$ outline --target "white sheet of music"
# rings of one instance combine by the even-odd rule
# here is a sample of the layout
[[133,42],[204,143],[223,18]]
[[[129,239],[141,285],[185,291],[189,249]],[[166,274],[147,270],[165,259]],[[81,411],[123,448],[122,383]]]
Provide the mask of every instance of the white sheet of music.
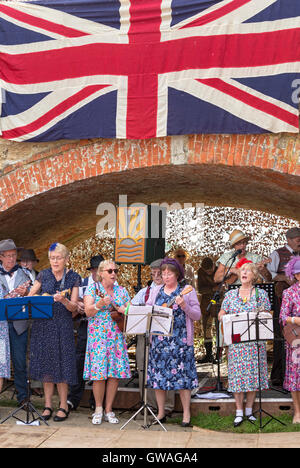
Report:
[[130,305],[127,315],[126,322],[126,330],[123,332],[126,334],[145,334],[147,330],[148,326],[148,319],[152,312],[152,306],[144,306]]
[[154,306],[153,309],[151,326],[150,330],[150,334],[169,336],[172,334],[173,318],[173,309],[165,307],[159,306]]

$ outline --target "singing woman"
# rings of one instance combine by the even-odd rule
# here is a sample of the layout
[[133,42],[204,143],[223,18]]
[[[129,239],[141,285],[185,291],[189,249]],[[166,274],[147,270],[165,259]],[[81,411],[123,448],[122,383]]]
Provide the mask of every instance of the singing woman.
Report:
[[[67,269],[69,254],[68,250],[63,244],[55,243],[50,246],[48,254],[50,264],[50,268],[41,271],[30,291],[29,296],[46,293],[54,296],[53,319],[34,320],[32,327],[30,359],[30,375],[32,379],[43,382],[45,398],[45,407],[42,415],[46,421],[51,418],[53,410],[52,403],[54,387],[56,383],[60,399],[60,404],[53,421],[62,422],[69,416],[67,400],[68,385],[73,385],[77,383],[76,358],[72,314],[76,312],[81,277],[72,270]],[[68,289],[72,290],[69,298],[61,293]]]
[[[99,281],[90,286],[84,298],[85,312],[88,318],[88,333],[84,373],[84,379],[93,381],[93,391],[96,408],[92,418],[92,424],[101,424],[103,419],[112,424],[118,424],[119,421],[112,409],[113,402],[117,392],[119,379],[123,379],[130,378],[131,374],[125,339],[122,333],[119,329],[116,322],[111,319],[112,302],[116,307],[118,312],[123,314],[130,299],[128,292],[116,283],[118,269],[112,260],[106,260],[100,263],[98,270]],[[105,412],[103,409],[103,404],[105,392],[106,392],[105,407]]]
[[[240,426],[244,420],[244,411],[243,407],[244,395],[246,393],[246,403],[245,414],[247,419],[254,422],[256,419],[253,415],[253,406],[259,385],[258,349],[257,345],[254,341],[253,343],[245,343],[233,344],[228,347],[228,391],[234,394],[236,406],[236,417],[234,421],[234,427]],[[255,288],[255,284],[259,276],[259,272],[257,266],[250,261],[244,260],[245,263],[238,269],[238,273],[241,284],[240,288],[229,291],[225,296],[219,316],[220,322],[225,314],[239,314],[245,312],[255,312],[258,307],[267,311],[271,311],[271,305],[267,294],[263,289]],[[268,375],[266,345],[260,342],[259,347],[260,360],[261,388],[263,390],[268,388]]]

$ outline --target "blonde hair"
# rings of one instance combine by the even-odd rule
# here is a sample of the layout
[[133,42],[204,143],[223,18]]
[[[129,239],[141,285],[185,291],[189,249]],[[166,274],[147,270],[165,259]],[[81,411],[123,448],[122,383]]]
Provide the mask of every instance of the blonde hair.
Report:
[[253,263],[246,263],[240,268],[238,269],[239,273],[238,275],[240,279],[241,277],[241,273],[244,268],[250,269],[252,273],[254,278],[253,279],[253,284],[257,283],[260,277],[260,275],[257,265]]
[[110,265],[116,265],[114,260],[112,259],[106,259],[108,260],[104,260],[99,264],[97,272],[97,280],[101,281],[102,280],[101,273],[104,269]]
[[49,249],[48,254],[49,260],[50,258],[50,254],[54,252],[59,254],[66,259],[70,258],[69,257],[69,251],[65,245],[58,243],[54,243],[56,244],[52,244]]

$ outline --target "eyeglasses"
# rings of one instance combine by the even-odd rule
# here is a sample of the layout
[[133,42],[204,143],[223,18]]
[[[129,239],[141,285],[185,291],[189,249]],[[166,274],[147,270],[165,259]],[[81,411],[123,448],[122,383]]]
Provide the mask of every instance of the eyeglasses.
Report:
[[2,254],[2,257],[7,258],[12,258],[10,259],[17,258],[17,253],[15,254]]
[[55,257],[50,256],[50,258],[49,256],[50,261],[59,261],[64,260],[64,257],[59,256]]
[[102,271],[106,271],[110,274],[112,274],[114,272],[116,274],[118,274],[119,270],[117,269],[106,269],[108,270],[104,270]]

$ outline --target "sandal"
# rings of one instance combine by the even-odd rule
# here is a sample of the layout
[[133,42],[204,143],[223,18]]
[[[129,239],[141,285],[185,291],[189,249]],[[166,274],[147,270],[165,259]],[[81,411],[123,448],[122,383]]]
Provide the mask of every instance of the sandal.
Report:
[[56,415],[53,419],[55,422],[61,422],[67,419],[69,415],[69,412],[65,410],[66,409],[59,407],[61,408],[58,408],[57,412],[59,412],[59,411],[64,413],[66,415],[62,417]]
[[103,410],[101,409],[102,410],[97,413],[94,413],[92,416],[92,424],[96,425],[100,425],[102,422],[103,414]]
[[105,413],[104,419],[105,421],[110,423],[113,424],[117,424],[119,423],[119,419],[116,417],[114,412],[108,412],[110,413]]
[[48,421],[51,417],[53,413],[53,409],[49,407],[44,407],[43,412],[48,411],[50,412],[50,414],[44,415],[42,413],[42,418],[46,421]]

